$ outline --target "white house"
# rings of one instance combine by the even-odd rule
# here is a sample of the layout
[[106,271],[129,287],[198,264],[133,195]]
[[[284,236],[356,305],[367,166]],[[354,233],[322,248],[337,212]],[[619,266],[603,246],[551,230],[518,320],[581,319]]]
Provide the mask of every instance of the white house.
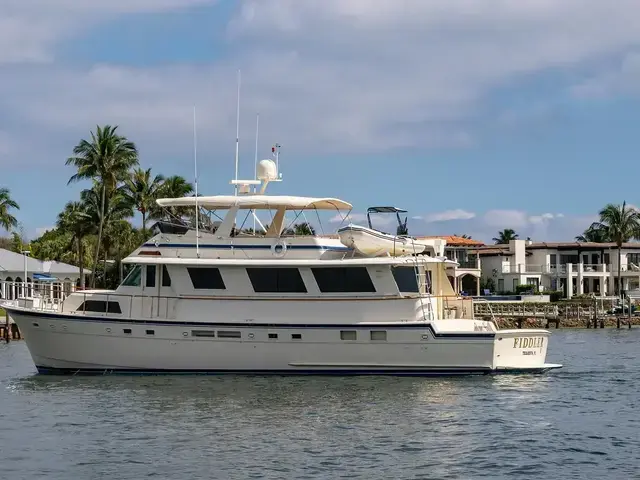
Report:
[[[0,296],[4,299],[13,299],[21,296],[25,293],[30,297],[35,292],[41,291],[49,293],[55,297],[59,296],[61,288],[67,294],[73,289],[80,284],[80,273],[78,267],[64,263],[53,261],[43,261],[4,249],[0,249]],[[90,270],[84,270],[84,274],[90,274]],[[25,266],[26,270],[26,284],[25,281]],[[22,290],[26,288],[26,293]]]
[[[478,247],[475,251],[482,260],[481,266],[483,278],[492,278],[497,292],[515,291],[517,285],[530,285],[542,291],[561,290],[568,299],[577,294],[614,295],[617,291],[618,250],[615,244],[611,243],[568,242],[562,243],[533,242],[525,240],[513,240],[509,244]],[[623,245],[620,265],[622,273],[622,286],[623,290],[640,288],[640,243],[627,243]]]

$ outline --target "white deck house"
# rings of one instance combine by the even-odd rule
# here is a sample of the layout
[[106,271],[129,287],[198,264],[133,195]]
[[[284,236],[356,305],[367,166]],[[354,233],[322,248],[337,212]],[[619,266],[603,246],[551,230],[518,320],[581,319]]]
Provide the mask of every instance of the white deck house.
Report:
[[[17,253],[4,249],[0,249],[0,297],[9,300],[26,296],[30,297],[38,294],[55,298],[59,298],[64,294],[68,294],[80,284],[80,273],[78,267],[64,263],[53,261],[43,261],[26,256],[26,284],[25,280],[25,255]],[[92,273],[85,269],[84,275]]]
[[[600,296],[615,295],[617,288],[618,249],[614,243],[583,243],[577,242],[557,243],[535,242],[523,240],[515,240],[506,245],[496,245],[479,247],[476,251],[482,259],[482,277],[494,279],[497,292],[513,292],[518,285],[530,285],[541,291],[563,291],[566,298],[570,298],[574,295],[593,294]],[[631,290],[640,287],[640,243],[628,243],[623,245],[621,263],[623,290]]]

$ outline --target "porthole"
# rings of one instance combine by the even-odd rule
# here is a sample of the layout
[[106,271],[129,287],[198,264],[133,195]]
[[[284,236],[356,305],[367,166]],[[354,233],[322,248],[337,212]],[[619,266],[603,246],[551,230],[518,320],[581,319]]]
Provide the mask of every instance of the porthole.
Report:
[[51,324],[49,325],[51,329],[55,329],[55,324]]
[[248,338],[252,339],[254,338],[254,334],[253,333],[249,333],[248,336]]
[[105,329],[107,333],[111,333],[111,328],[108,327]]
[[35,322],[33,322],[33,326],[35,327],[39,327],[39,323]]
[[182,333],[183,337],[187,337],[189,334],[188,332],[184,332]]
[[429,339],[429,335],[427,334],[422,334],[421,337],[422,340],[427,340]]

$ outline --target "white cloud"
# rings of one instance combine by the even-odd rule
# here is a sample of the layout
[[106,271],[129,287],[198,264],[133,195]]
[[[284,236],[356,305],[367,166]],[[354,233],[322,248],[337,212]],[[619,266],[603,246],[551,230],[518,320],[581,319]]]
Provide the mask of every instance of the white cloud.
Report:
[[357,213],[352,213],[345,217],[345,215],[337,214],[329,219],[329,222],[334,223],[345,223],[343,224],[363,222],[366,220],[366,215]]
[[455,220],[468,220],[474,218],[477,214],[461,209],[457,209],[453,210],[449,210],[441,212],[429,214],[425,217],[425,222],[443,222]]
[[528,224],[528,216],[526,212],[517,210],[490,210],[485,213],[483,217],[485,224],[491,227],[508,228],[522,228]]
[[189,7],[200,4],[213,3],[217,0],[44,0],[0,0],[0,63],[43,62],[51,62],[54,58],[55,48],[60,41],[84,34],[96,25],[109,21],[122,14],[160,12]]
[[[108,121],[120,124],[143,150],[163,151],[167,147],[183,152],[188,151],[192,104],[199,105],[199,123],[210,135],[200,137],[211,145],[230,144],[235,136],[235,68],[243,68],[243,117],[261,111],[261,138],[273,138],[286,132],[288,151],[338,152],[345,154],[430,146],[457,147],[475,144],[474,122],[487,94],[526,75],[557,68],[571,68],[594,64],[605,54],[621,52],[640,41],[640,32],[635,23],[640,6],[636,0],[619,0],[613,4],[582,0],[458,1],[390,0],[244,0],[228,29],[232,55],[212,66],[167,65],[145,68],[110,65],[76,66],[47,64],[32,68],[14,67],[0,72],[3,89],[0,99],[4,117],[18,119],[30,132],[39,127],[57,137],[61,131],[76,139],[87,133],[88,126]],[[0,8],[9,13],[0,19],[0,61],[45,62],[55,60],[57,43],[72,36],[81,37],[89,27],[125,14],[176,9],[212,2],[205,0],[102,0],[89,2],[77,0],[44,1],[0,0]],[[244,121],[241,138],[253,138],[253,127]],[[11,136],[27,135],[15,129],[9,129]]]
[[572,87],[570,90],[573,95],[578,98],[606,98],[613,95],[626,94],[636,94],[640,93],[640,53],[636,52],[632,52],[624,56],[619,63],[612,69],[603,73],[600,73]]

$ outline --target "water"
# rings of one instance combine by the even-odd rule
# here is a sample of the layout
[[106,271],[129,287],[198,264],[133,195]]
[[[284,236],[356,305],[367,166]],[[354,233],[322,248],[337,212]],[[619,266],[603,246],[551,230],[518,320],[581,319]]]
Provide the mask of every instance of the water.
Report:
[[640,358],[640,329],[628,330],[579,330],[553,331],[548,361],[566,364],[564,369],[541,376],[510,376],[439,379],[379,377],[312,378],[306,377],[38,377],[23,341],[0,346],[0,479],[131,479],[268,478],[301,479],[355,478],[371,479],[454,478],[626,479],[640,478]]

